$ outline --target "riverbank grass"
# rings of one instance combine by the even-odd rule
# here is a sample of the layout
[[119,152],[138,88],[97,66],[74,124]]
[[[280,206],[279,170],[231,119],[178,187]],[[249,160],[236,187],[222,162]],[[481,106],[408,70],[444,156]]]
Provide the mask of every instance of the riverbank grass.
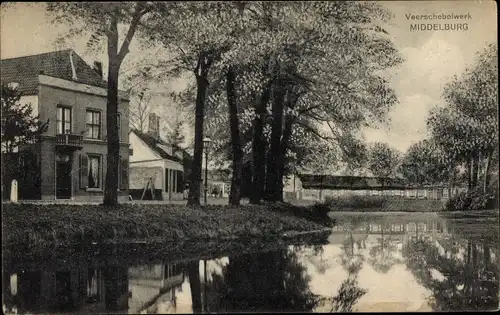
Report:
[[124,204],[110,209],[95,205],[53,205],[31,204],[3,204],[2,214],[3,220],[3,246],[22,245],[41,245],[87,243],[153,241],[171,242],[191,240],[279,237],[285,234],[322,230],[332,224],[327,215],[311,208],[291,206],[286,204],[252,205],[245,205],[238,207],[219,206],[191,207],[176,205],[130,205]]

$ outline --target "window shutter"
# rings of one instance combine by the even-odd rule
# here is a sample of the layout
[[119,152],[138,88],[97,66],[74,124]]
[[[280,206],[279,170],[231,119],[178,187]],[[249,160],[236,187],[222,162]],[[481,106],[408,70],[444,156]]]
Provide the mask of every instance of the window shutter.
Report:
[[120,184],[121,190],[128,190],[128,180],[129,182],[128,175],[128,159],[126,158],[121,158],[120,163],[121,178],[121,182]]
[[80,188],[83,189],[87,188],[88,184],[88,157],[86,153],[81,153],[80,156]]

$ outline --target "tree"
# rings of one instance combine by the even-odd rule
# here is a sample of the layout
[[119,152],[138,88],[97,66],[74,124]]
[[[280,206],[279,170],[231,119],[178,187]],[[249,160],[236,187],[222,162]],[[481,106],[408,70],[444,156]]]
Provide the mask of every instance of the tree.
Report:
[[[348,142],[343,140],[354,134],[361,126],[383,118],[392,104],[397,101],[394,94],[381,74],[385,68],[397,65],[401,60],[389,39],[383,37],[384,30],[375,25],[376,16],[383,16],[387,13],[376,5],[353,3],[318,3],[290,2],[277,4],[265,2],[246,3],[244,8],[247,33],[243,34],[230,51],[231,60],[241,62],[247,67],[242,67],[238,75],[244,78],[240,94],[242,147],[244,152],[250,147],[253,164],[254,195],[250,202],[258,203],[266,191],[266,199],[277,201],[282,199],[282,178],[291,168],[284,166],[289,162],[298,162],[300,158],[292,158],[298,153],[312,152],[312,146],[341,147]],[[319,130],[328,122],[333,136],[327,137]],[[303,135],[307,135],[306,146],[297,144]],[[215,117],[213,126],[221,125],[220,117]],[[246,103],[255,104],[252,109],[245,107]],[[327,141],[334,142],[326,146]],[[246,145],[251,140],[251,146]]]
[[21,104],[21,94],[16,87],[12,87],[6,84],[2,83],[1,92],[1,124],[2,168],[2,198],[8,197],[11,182],[14,178],[18,181],[19,193],[20,198],[32,197],[36,197],[38,193],[36,188],[40,183],[40,170],[36,162],[36,158],[32,151],[26,149],[32,143],[37,142],[42,133],[47,132],[49,121],[44,122],[40,121],[39,116],[33,114],[33,107],[29,104]]
[[[195,150],[189,204],[199,204],[202,140],[208,129],[219,138],[212,144],[218,150],[230,150],[233,161],[233,174],[239,174],[240,161],[252,156],[254,195],[250,200],[254,203],[260,202],[266,191],[265,198],[274,201],[282,200],[282,178],[294,168],[287,165],[299,162],[302,156],[315,152],[313,147],[329,147],[333,151],[354,152],[343,148],[360,127],[383,118],[392,104],[397,101],[383,74],[385,69],[398,64],[401,60],[386,33],[378,24],[378,18],[386,19],[388,13],[378,5],[363,3],[319,3],[287,2],[278,4],[266,2],[233,2],[229,3],[185,3],[176,5],[170,12],[175,18],[167,19],[165,12],[157,11],[148,21],[149,43],[161,43],[175,55],[170,64],[179,73],[188,71],[196,81],[195,138]],[[326,137],[320,129],[328,122],[333,135]],[[219,113],[228,113],[228,117],[222,117]],[[229,130],[223,130],[226,125],[232,126]],[[298,140],[304,134],[306,141]]]
[[173,130],[169,136],[169,144],[170,144],[178,148],[180,148],[183,146],[185,139],[182,128],[184,123],[180,120],[178,120],[173,129]]
[[137,95],[136,99],[130,104],[129,113],[130,125],[144,134],[146,132],[147,126],[149,119],[150,114],[154,108],[153,104],[151,102],[151,96],[148,92],[146,88],[143,88]]
[[238,107],[236,97],[236,92],[234,84],[235,82],[235,70],[230,66],[226,74],[227,96],[228,102],[231,137],[233,168],[229,201],[229,205],[239,205],[241,196],[242,175],[243,161],[243,153],[239,128]]
[[[146,2],[126,3],[122,2],[110,3],[69,2],[65,3],[60,2],[47,4],[48,11],[54,14],[54,22],[64,22],[71,26],[74,33],[92,32],[91,38],[88,44],[93,45],[103,38],[106,39],[108,60],[107,91],[107,121],[106,119],[108,145],[107,166],[103,205],[108,206],[117,205],[119,149],[120,149],[117,123],[119,71],[123,61],[129,52],[129,47],[140,24],[141,20],[152,9],[152,3]],[[119,23],[128,25],[125,37],[121,45],[119,43]],[[78,26],[75,21],[82,22]]]
[[1,128],[2,150],[3,153],[12,153],[19,149],[18,148],[24,144],[28,144],[36,140],[41,134],[47,131],[49,121],[43,122],[39,120],[39,115],[33,115],[33,107],[29,104],[21,104],[20,102],[22,94],[14,87],[10,87],[6,84],[2,83],[1,92]]
[[440,184],[450,179],[450,166],[444,163],[443,154],[433,141],[425,139],[410,146],[402,159],[399,171],[408,183],[419,185],[432,184]]
[[456,76],[444,86],[443,95],[447,106],[440,108],[435,108],[428,117],[427,125],[434,141],[443,151],[443,156],[449,164],[462,164],[467,169],[469,188],[473,189],[478,185],[481,175],[483,175],[483,188],[485,192],[490,176],[491,161],[498,147],[498,66],[497,62],[498,56],[497,45],[490,44],[478,54],[474,64],[459,76]]
[[226,50],[228,34],[232,29],[234,23],[230,12],[224,9],[227,4],[206,2],[190,2],[188,3],[178,3],[168,10],[176,18],[166,19],[166,12],[158,10],[153,18],[149,20],[149,42],[160,42],[167,50],[178,53],[171,61],[178,73],[187,71],[194,76],[196,84],[195,119],[195,130],[194,149],[188,205],[200,205],[200,192],[203,145],[205,106],[210,79],[210,72],[214,63],[219,60],[222,53]]
[[368,159],[368,168],[374,176],[385,178],[395,176],[396,172],[398,168],[399,160],[399,152],[391,147],[386,143],[381,142],[377,142],[372,144],[369,150]]
[[[304,21],[301,37],[295,41],[306,44],[301,47],[287,47],[292,64],[279,69],[288,69],[286,78],[293,101],[283,107],[287,112],[286,118],[293,129],[300,128],[307,134],[313,135],[314,143],[321,145],[325,139],[341,150],[346,139],[362,125],[374,120],[381,119],[396,100],[393,92],[387,88],[387,81],[373,74],[390,66],[397,65],[400,60],[390,41],[380,36],[383,30],[374,26],[371,21],[375,13],[385,13],[378,6],[338,3],[305,5],[296,7],[298,16],[297,20],[314,21],[311,29]],[[319,128],[326,123],[330,128],[331,136],[325,137]],[[357,84],[354,89],[352,82],[365,82],[365,84]],[[273,198],[281,198],[279,190]],[[282,143],[282,150],[289,145]],[[274,153],[269,156],[280,156]],[[276,180],[281,181],[279,174]],[[280,123],[273,118],[273,122]],[[343,52],[338,54],[339,49]]]

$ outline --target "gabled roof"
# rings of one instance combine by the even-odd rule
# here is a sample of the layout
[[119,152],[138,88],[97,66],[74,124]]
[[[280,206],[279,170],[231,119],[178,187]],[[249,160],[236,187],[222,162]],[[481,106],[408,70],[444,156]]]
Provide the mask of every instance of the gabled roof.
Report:
[[[70,48],[65,50],[57,51],[40,54],[7,59],[1,59],[1,82],[7,84],[11,82],[15,82],[19,83],[18,89],[25,95],[34,95],[38,93],[37,89],[38,85],[38,75],[41,74],[66,80],[105,88],[106,84],[98,73]],[[77,78],[77,80],[73,80],[73,75],[70,57],[71,53]]]
[[[142,132],[134,128],[129,131],[134,133],[140,139],[149,147],[163,158],[181,163],[185,160],[183,159],[190,156],[183,149],[173,145],[169,144],[165,141],[160,138],[156,138],[148,134]],[[172,146],[174,150],[176,149],[182,152],[184,158],[180,158],[174,155],[170,154],[160,147],[161,145],[168,146]]]

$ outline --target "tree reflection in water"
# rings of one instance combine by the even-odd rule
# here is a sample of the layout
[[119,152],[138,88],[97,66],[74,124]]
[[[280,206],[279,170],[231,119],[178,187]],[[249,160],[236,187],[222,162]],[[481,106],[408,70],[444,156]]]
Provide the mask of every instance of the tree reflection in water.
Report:
[[395,265],[402,262],[394,255],[398,250],[396,242],[397,240],[392,239],[390,235],[386,235],[382,234],[380,238],[377,239],[377,243],[369,249],[370,258],[368,261],[375,271],[382,273],[386,273]]
[[187,268],[190,286],[191,295],[192,303],[192,309],[193,313],[202,313],[201,285],[199,269],[199,261],[195,260],[188,263]]
[[[429,240],[418,240],[405,245],[402,253],[406,259],[407,268],[412,271],[418,282],[424,286],[432,292],[431,307],[436,311],[471,310],[491,310],[499,307],[499,283],[498,256],[492,261],[490,245],[486,243],[480,244],[472,238],[466,241],[458,242],[433,242]],[[433,276],[434,272],[443,275],[440,277]],[[460,251],[464,253],[463,257],[459,256]],[[445,250],[440,250],[441,245]]]
[[[251,255],[242,255],[229,258],[229,263],[222,268],[222,274],[212,273],[206,288],[208,299],[205,308],[210,312],[293,312],[301,311],[306,312],[313,311],[319,306],[329,302],[332,306],[331,311],[350,312],[353,306],[366,292],[357,286],[357,274],[361,267],[361,263],[352,263],[348,269],[348,278],[343,282],[337,296],[329,298],[320,296],[311,292],[309,285],[310,277],[299,260],[298,255],[302,251],[302,247],[292,247],[276,251]],[[197,283],[191,283],[191,289],[199,291],[191,293],[193,300],[201,301],[200,294],[204,290]],[[193,282],[197,282],[196,271],[192,264]],[[313,251],[318,255],[322,250],[319,246]],[[193,311],[201,311],[201,307],[195,309],[193,306]]]
[[208,309],[212,312],[244,311],[248,312],[271,311],[312,311],[319,302],[319,297],[311,292],[309,288],[310,277],[306,274],[305,269],[298,260],[296,250],[283,250],[252,255],[242,255],[229,258],[229,263],[225,266],[221,275],[212,274],[212,281],[207,284],[208,298]]
[[342,282],[341,286],[337,295],[331,298],[326,299],[323,303],[329,302],[332,306],[329,312],[354,312],[353,307],[359,300],[363,296],[367,293],[367,290],[360,288],[357,280],[358,274],[361,269],[362,265],[362,261],[357,261],[350,264],[347,269],[348,271],[348,275],[347,279]]
[[361,245],[365,242],[364,238],[356,241],[353,235],[353,231],[347,231],[345,239],[341,246],[342,252],[340,258],[341,264],[345,270],[349,270],[353,263],[360,264],[360,268],[366,258],[360,253],[360,249],[364,247]]
[[359,287],[357,279],[359,271],[360,271],[364,262],[364,256],[358,252],[362,247],[365,238],[356,240],[353,235],[352,228],[346,232],[346,237],[342,245],[341,264],[348,274],[347,279],[344,280],[341,285],[337,295],[331,298],[326,299],[324,303],[331,303],[331,307],[330,312],[353,312],[353,307],[359,300],[363,296],[367,293],[367,291]]
[[384,218],[380,224],[381,230],[381,234],[377,239],[377,243],[370,247],[369,252],[370,257],[368,261],[374,270],[377,272],[385,274],[396,264],[402,263],[402,261],[395,256],[395,253],[398,252],[397,241],[398,243],[397,235],[392,235],[385,232],[389,224]]

